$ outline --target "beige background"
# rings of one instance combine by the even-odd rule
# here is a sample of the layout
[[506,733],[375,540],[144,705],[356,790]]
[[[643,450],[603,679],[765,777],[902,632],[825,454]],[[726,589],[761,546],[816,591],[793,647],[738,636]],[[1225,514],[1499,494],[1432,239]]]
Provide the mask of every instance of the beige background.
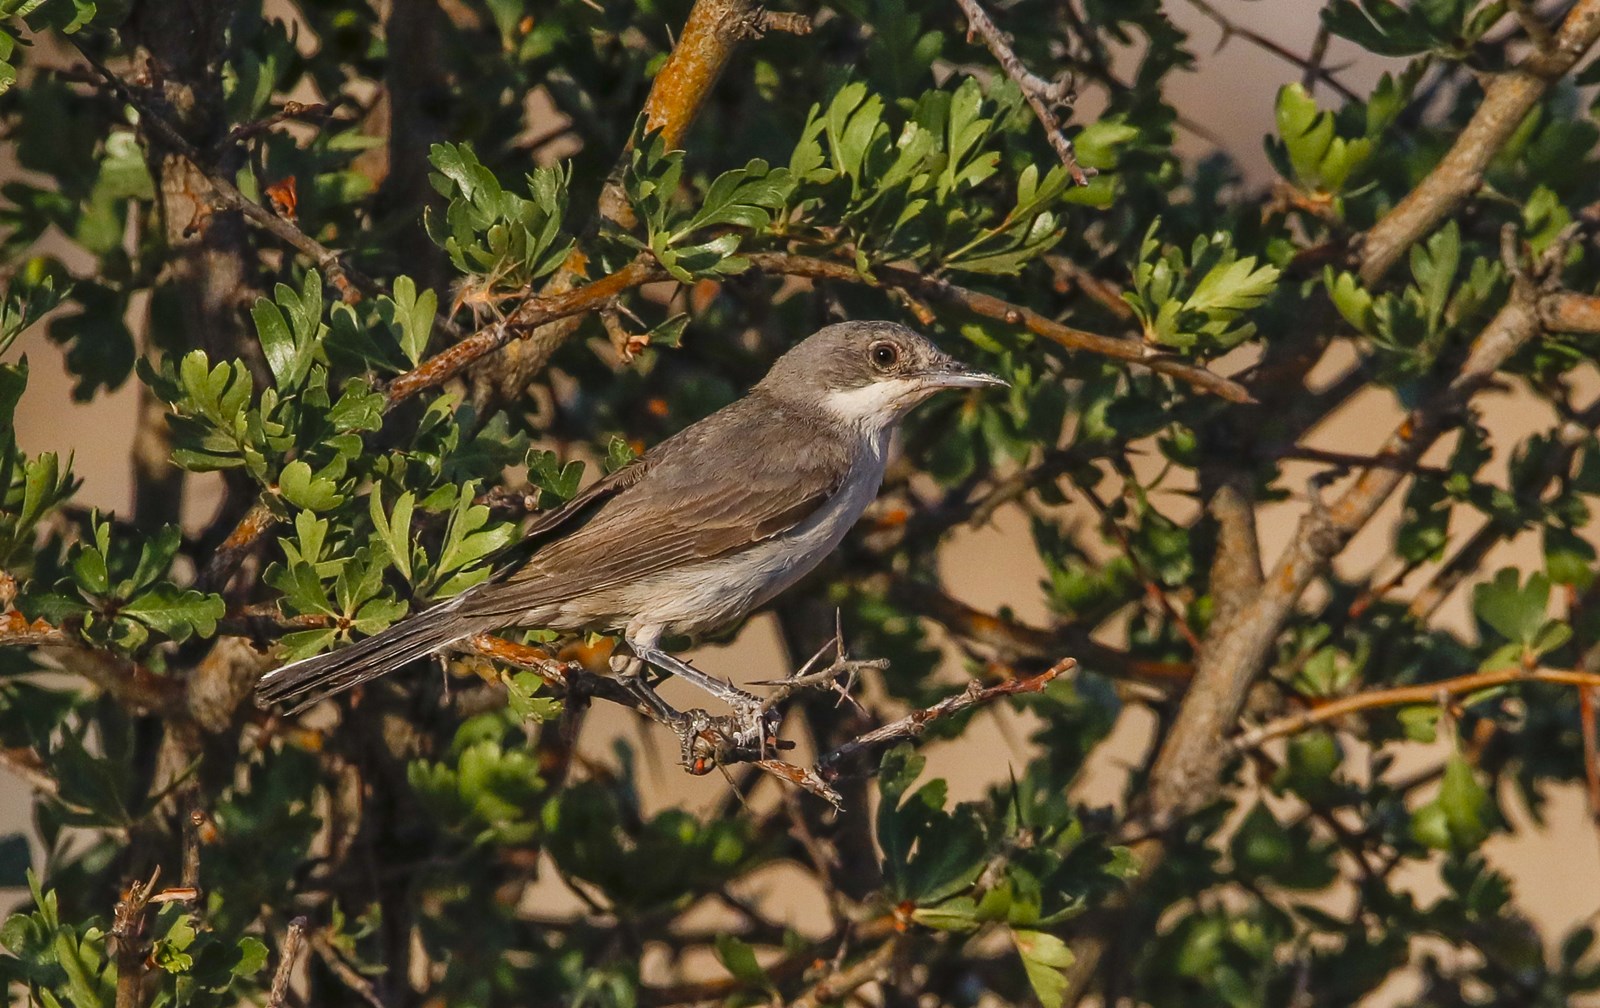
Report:
[[[1260,141],[1273,124],[1272,101],[1278,85],[1299,78],[1299,70],[1237,38],[1216,51],[1220,32],[1190,4],[1169,3],[1173,18],[1191,31],[1199,72],[1173,76],[1169,96],[1195,128],[1180,132],[1179,149],[1188,157],[1213,150],[1212,138],[1238,157],[1252,186],[1271,181]],[[1512,795],[1502,795],[1517,832],[1489,843],[1490,861],[1516,879],[1519,908],[1554,942],[1574,926],[1592,921],[1600,905],[1600,843],[1579,788],[1554,789],[1540,829]],[[25,450],[73,453],[84,484],[79,501],[108,510],[124,510],[129,502],[128,451],[135,422],[131,386],[88,405],[71,404],[59,353],[35,333],[21,341],[34,370],[19,416],[18,436]],[[943,555],[945,577],[953,594],[985,610],[1007,605],[1028,622],[1048,621],[1040,586],[1041,570],[1019,513],[1002,512],[990,528],[954,534]],[[719,777],[688,778],[675,767],[669,739],[612,708],[591,718],[584,747],[595,759],[607,760],[618,737],[645,749],[646,803],[709,809],[724,798],[726,785]],[[950,778],[955,799],[976,797],[1027,759],[1023,741],[1030,731],[1015,713],[998,709],[980,718],[962,745],[928,745],[929,773]],[[1109,803],[1120,791],[1125,773],[1149,744],[1152,719],[1147,710],[1129,708],[1110,742],[1101,748],[1081,793],[1086,800]],[[768,678],[790,661],[780,653],[768,616],[755,618],[731,646],[698,651],[694,660],[710,671],[740,680]],[[1309,51],[1321,3],[1310,0],[1233,0],[1215,6],[1297,52]],[[1318,446],[1355,451],[1374,449],[1399,415],[1391,398],[1375,393],[1353,402],[1308,439]],[[751,890],[807,931],[815,928],[821,898],[779,869],[751,883]],[[1551,420],[1540,406],[1514,396],[1487,397],[1484,422],[1506,442]],[[1348,571],[1395,567],[1388,557],[1389,525],[1397,509],[1392,502],[1384,516],[1355,541],[1339,563]],[[1352,48],[1335,41],[1327,62],[1358,92],[1395,64],[1364,57],[1357,63]],[[1289,536],[1305,502],[1295,499],[1265,510],[1260,529],[1264,555],[1273,558]],[[28,828],[28,795],[15,780],[0,775],[0,831]],[[1520,541],[1491,554],[1487,568],[1537,560],[1532,544]],[[1401,1004],[1417,986],[1414,976],[1398,975],[1372,1003]],[[1438,889],[1436,870],[1416,867],[1403,878],[1423,899]],[[556,912],[569,897],[555,888],[535,895],[541,913]],[[1440,753],[1415,746],[1400,771],[1436,761]],[[1159,505],[1176,519],[1188,514],[1188,500],[1172,494]],[[1287,486],[1301,486],[1317,466],[1293,465]],[[1448,609],[1448,618],[1465,627],[1464,591]],[[1078,110],[1080,120],[1091,118],[1100,102],[1088,94]],[[206,500],[197,498],[190,521],[204,521]],[[1429,948],[1449,962],[1461,952]],[[1446,447],[1428,461],[1444,462]],[[1332,104],[1325,87],[1318,98]]]

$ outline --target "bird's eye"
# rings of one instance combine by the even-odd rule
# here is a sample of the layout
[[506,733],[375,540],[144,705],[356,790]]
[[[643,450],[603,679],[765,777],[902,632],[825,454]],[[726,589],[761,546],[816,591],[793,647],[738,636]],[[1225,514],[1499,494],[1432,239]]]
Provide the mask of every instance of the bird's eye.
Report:
[[886,341],[879,341],[870,346],[868,352],[869,358],[876,367],[885,371],[895,365],[899,358],[900,354],[899,348],[893,343]]

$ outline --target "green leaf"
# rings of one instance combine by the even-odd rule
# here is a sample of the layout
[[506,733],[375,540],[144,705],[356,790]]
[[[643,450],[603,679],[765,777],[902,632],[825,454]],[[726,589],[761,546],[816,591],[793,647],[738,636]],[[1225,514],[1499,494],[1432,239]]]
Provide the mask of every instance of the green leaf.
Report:
[[225,603],[219,595],[179,589],[171,585],[160,585],[123,605],[121,612],[176,641],[186,640],[190,636],[210,637],[215,634],[217,623],[226,611]]
[[337,484],[331,479],[320,476],[313,476],[310,465],[301,459],[287,463],[280,474],[278,488],[285,500],[298,507],[314,511],[326,511],[338,505],[345,498],[337,492]]
[[912,912],[912,919],[919,924],[936,930],[964,932],[976,929],[979,925],[977,905],[970,896],[958,896],[933,906],[916,907]]
[[717,934],[714,940],[716,957],[734,978],[752,986],[770,987],[770,981],[764,969],[759,965],[752,947],[747,943],[734,936],[726,934]]
[[561,716],[562,702],[552,697],[539,695],[544,686],[543,680],[533,672],[521,671],[506,679],[509,707],[523,721],[541,724]]
[[1519,585],[1519,572],[1514,568],[1502,568],[1491,582],[1476,585],[1473,594],[1473,610],[1478,619],[1508,641],[1528,647],[1533,645],[1545,624],[1551,586],[1549,578],[1542,572],[1531,573],[1525,585]]
[[1458,849],[1474,849],[1489,836],[1490,797],[1478,780],[1471,764],[1459,753],[1451,756],[1446,762],[1438,799],[1439,807],[1443,810],[1452,843]]
[[400,327],[399,344],[408,361],[413,365],[419,363],[425,352],[431,335],[438,304],[437,294],[430,289],[418,294],[415,283],[409,276],[400,276],[395,281],[393,298],[394,316]]
[[1045,932],[1026,930],[1012,930],[1012,937],[1019,953],[1029,982],[1044,1008],[1062,1008],[1067,981],[1064,971],[1072,965],[1075,956],[1060,938]]

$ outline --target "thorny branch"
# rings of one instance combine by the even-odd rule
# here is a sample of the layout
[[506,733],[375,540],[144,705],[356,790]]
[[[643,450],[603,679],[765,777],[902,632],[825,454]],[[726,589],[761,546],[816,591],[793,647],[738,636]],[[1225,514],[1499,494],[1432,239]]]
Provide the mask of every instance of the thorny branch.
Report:
[[1072,144],[1065,134],[1057,115],[1057,110],[1069,106],[1074,96],[1070,78],[1047,81],[1028,70],[1012,49],[1005,34],[999,30],[977,0],[956,0],[968,21],[970,34],[977,33],[1008,77],[1018,86],[1044,130],[1047,139],[1075,183],[1080,186],[1087,185],[1096,170],[1080,167]]
[[1024,678],[1007,680],[989,687],[973,681],[963,690],[927,708],[915,711],[900,719],[866,733],[838,747],[817,762],[817,773],[823,779],[830,782],[843,776],[845,764],[861,756],[870,754],[895,743],[919,737],[931,723],[1006,696],[1041,692],[1051,682],[1077,665],[1076,658],[1064,658],[1043,672]]
[[[838,805],[840,800],[830,785],[845,774],[845,764],[895,743],[919,737],[931,723],[1007,696],[1040,692],[1051,682],[1077,665],[1075,658],[1065,658],[1039,674],[986,686],[975,681],[960,692],[850,740],[821,758],[812,770],[767,757],[764,753],[735,751],[726,754],[723,762],[748,762]],[[595,697],[630,708],[661,724],[679,730],[682,726],[667,720],[661,712],[645,704],[613,678],[591,672],[580,665],[553,660],[542,649],[482,633],[465,642],[472,652],[540,675],[558,698]],[[772,710],[802,688],[833,687],[839,680],[867,668],[883,668],[883,662],[850,660],[841,653],[837,660],[822,671],[809,671],[810,662],[797,674],[779,682],[780,687],[764,706]],[[723,731],[722,719],[711,719],[709,730]]]

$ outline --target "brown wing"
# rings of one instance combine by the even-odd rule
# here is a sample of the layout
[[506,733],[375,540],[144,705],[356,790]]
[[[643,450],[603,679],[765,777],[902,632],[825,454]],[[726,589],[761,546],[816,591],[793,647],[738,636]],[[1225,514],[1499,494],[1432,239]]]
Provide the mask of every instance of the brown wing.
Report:
[[[601,502],[591,515],[536,553],[520,571],[477,590],[474,609],[485,614],[509,614],[610,588],[685,563],[716,558],[779,535],[799,525],[838,489],[850,467],[848,447],[836,432],[804,419],[759,412],[747,399],[692,427],[664,443],[649,455],[602,481],[537,525],[541,531],[561,530],[579,513]],[[784,437],[789,450],[777,451],[764,444],[765,433],[785,424],[800,438]]]
[[582,515],[591,511],[619,492],[643,478],[648,468],[648,462],[644,459],[639,459],[602,478],[559,507],[539,515],[524,532],[525,538],[537,538],[572,523]]

